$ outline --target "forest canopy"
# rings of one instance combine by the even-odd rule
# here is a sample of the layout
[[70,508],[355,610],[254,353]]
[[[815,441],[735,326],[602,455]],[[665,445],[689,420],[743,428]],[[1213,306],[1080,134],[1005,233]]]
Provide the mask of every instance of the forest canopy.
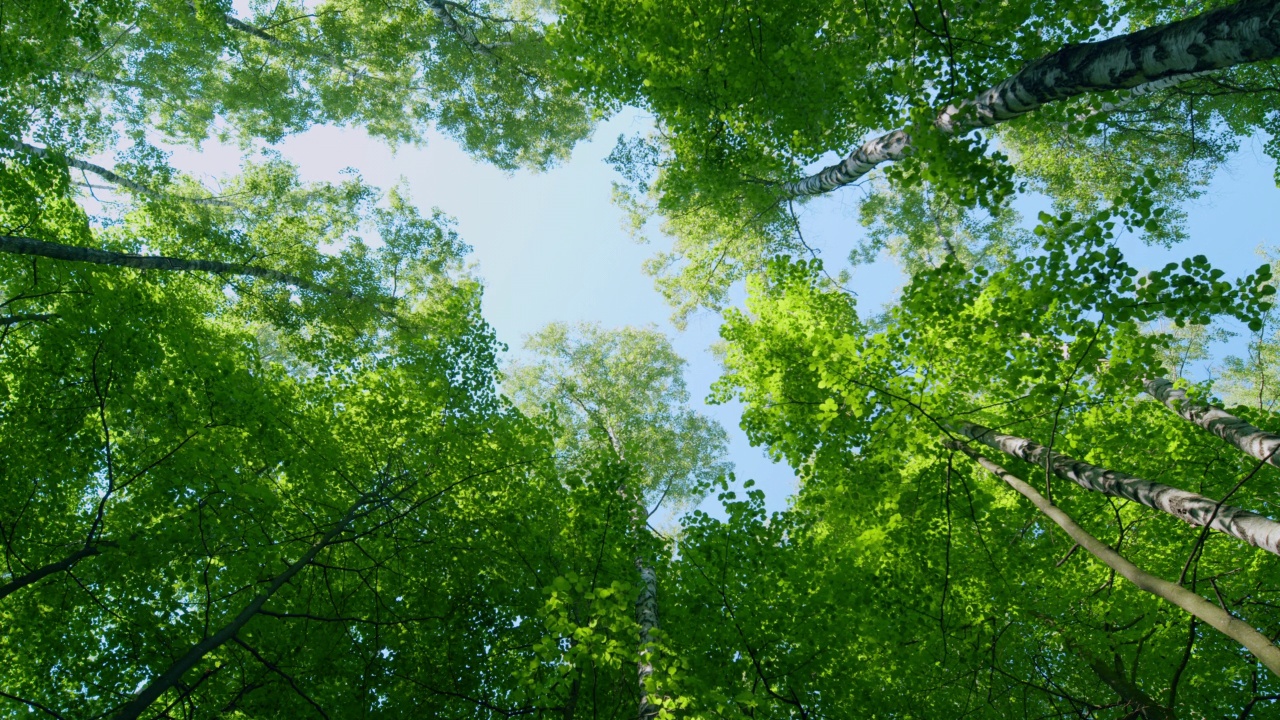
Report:
[[[1237,277],[1181,247],[1193,234],[1188,211],[1246,142],[1280,160],[1280,1],[1159,6],[1121,1],[896,4],[678,0],[16,0],[0,7],[0,718],[640,718],[1280,718],[1280,341],[1273,253]],[[402,184],[378,188],[355,168],[337,180],[313,181],[278,148],[315,127],[353,128],[394,149],[444,141],[504,173],[547,172],[619,112],[649,120],[614,146],[615,199],[635,234],[665,239],[644,267],[680,328],[694,316],[716,322],[721,370],[708,402],[740,409],[739,429],[799,482],[784,509],[771,512],[752,479],[735,477],[728,431],[691,396],[686,361],[658,328],[552,322],[512,354],[483,314],[484,285],[454,218]],[[841,193],[856,205],[857,240],[824,257],[804,237],[805,205]],[[904,285],[884,309],[860,304],[852,268],[892,262]],[[174,159],[217,143],[241,152],[239,170],[214,182]],[[1247,329],[1208,377],[1189,367],[1222,351],[1230,327]],[[1150,245],[1178,256],[1152,271],[1131,256]],[[1241,239],[1212,240],[1247,255]]]

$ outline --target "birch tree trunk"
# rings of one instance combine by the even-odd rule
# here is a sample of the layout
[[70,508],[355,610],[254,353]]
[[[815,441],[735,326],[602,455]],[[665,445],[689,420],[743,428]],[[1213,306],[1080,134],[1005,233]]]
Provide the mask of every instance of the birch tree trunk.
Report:
[[443,0],[424,0],[441,22],[466,45],[476,52],[483,55],[496,58],[496,55],[491,47],[481,42],[472,30],[458,22],[449,9],[449,4]]
[[[1185,20],[1096,42],[1068,46],[1031,62],[1013,76],[969,99],[947,106],[934,120],[935,127],[945,134],[962,134],[972,129],[990,127],[1030,112],[1045,104],[1093,92],[1130,89],[1180,75],[1197,74],[1280,56],[1280,3],[1275,0],[1248,0]],[[902,159],[911,147],[911,137],[900,128],[867,142],[839,163],[803,179],[781,185],[785,197],[822,194],[854,182],[881,163]]]
[[0,253],[36,256],[65,261],[90,263],[146,270],[179,271],[246,276],[250,276],[285,283],[302,289],[331,294],[330,290],[308,279],[276,270],[240,263],[175,258],[162,256],[136,255],[49,242],[16,236],[0,235]]
[[1235,640],[1245,647],[1276,676],[1280,678],[1280,649],[1254,628],[1197,594],[1178,585],[1145,572],[1079,526],[1070,516],[1051,503],[1027,483],[979,454],[965,444],[956,442],[950,446],[962,451],[980,465],[1028,499],[1045,515],[1058,525],[1081,547],[1141,589],[1177,606]]
[[1039,467],[1048,467],[1059,477],[1073,482],[1085,489],[1127,499],[1174,516],[1194,526],[1206,525],[1280,556],[1280,524],[1264,516],[1239,508],[1219,503],[1202,495],[1092,465],[1049,450],[1027,439],[1001,434],[977,424],[963,423],[951,430],[970,439]]
[[[639,699],[637,714],[638,720],[649,720],[657,715],[661,709],[651,703],[646,683],[653,673],[652,654],[653,630],[659,626],[657,610],[657,573],[645,563],[637,546],[635,561],[641,583],[641,591],[636,601],[636,618],[640,627],[637,672]],[[621,439],[611,426],[601,418],[600,414],[570,392],[569,396],[605,432],[615,455],[620,462],[627,462]],[[625,483],[617,489],[620,496],[631,505],[630,518],[633,534],[647,533],[647,517],[641,495],[633,498]]]
[[1235,416],[1217,407],[1191,401],[1183,390],[1176,389],[1168,379],[1158,378],[1144,381],[1147,393],[1160,401],[1179,416],[1228,442],[1253,458],[1280,468],[1280,436],[1266,432]]
[[658,714],[659,708],[651,703],[646,686],[647,679],[653,674],[652,655],[653,630],[659,626],[657,611],[657,580],[655,571],[644,563],[641,558],[636,558],[636,565],[642,581],[641,592],[636,603],[637,620],[640,626],[640,647],[638,667],[638,676],[640,699],[638,711],[638,720],[649,720]]

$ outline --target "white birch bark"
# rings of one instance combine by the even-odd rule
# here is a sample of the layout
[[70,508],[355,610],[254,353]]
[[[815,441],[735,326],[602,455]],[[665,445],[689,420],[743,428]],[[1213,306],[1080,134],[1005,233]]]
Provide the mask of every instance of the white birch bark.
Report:
[[424,0],[441,22],[466,45],[476,52],[491,57],[497,57],[491,47],[481,42],[472,30],[458,22],[448,7],[450,3],[443,0]]
[[642,583],[641,592],[636,603],[637,620],[640,626],[640,646],[638,672],[640,699],[638,711],[638,720],[649,720],[658,714],[659,708],[651,702],[645,682],[653,673],[652,656],[653,630],[659,626],[657,611],[657,580],[655,571],[637,557],[636,564]]
[[[962,134],[970,130],[993,126],[1031,112],[1043,105],[1092,92],[1132,89],[1178,76],[1203,73],[1280,56],[1280,3],[1275,0],[1248,0],[1167,25],[1150,28],[1098,42],[1072,45],[1033,61],[1011,77],[969,99],[947,106],[934,120],[935,127],[945,134]],[[856,181],[880,163],[901,159],[910,148],[912,139],[900,129],[871,140],[839,163],[813,175],[781,186],[786,197],[822,194]]]
[[1174,516],[1194,526],[1206,525],[1274,554],[1280,555],[1280,523],[1261,515],[1230,505],[1221,505],[1205,496],[1075,460],[1024,438],[1001,434],[980,425],[964,423],[950,429],[963,436],[1040,467],[1048,466],[1055,475],[1075,483],[1085,489],[1127,499]]
[[1098,115],[1111,113],[1120,110],[1143,97],[1168,88],[1174,87],[1182,83],[1208,74],[1213,71],[1204,71],[1170,76],[1140,85],[1125,93],[1114,102],[1105,102],[1095,108],[1090,108],[1088,112],[1076,116],[1077,121],[1082,122]]
[[1184,419],[1221,438],[1252,457],[1276,467],[1280,467],[1280,436],[1262,430],[1220,408],[1191,401],[1183,390],[1175,389],[1172,382],[1164,378],[1147,379],[1144,384],[1146,391]]
[[1049,501],[1028,484],[974,451],[963,443],[954,443],[952,447],[961,450],[990,472],[1028,499],[1045,515],[1055,522],[1081,547],[1142,590],[1161,598],[1179,607],[1243,645],[1276,676],[1280,678],[1280,649],[1253,627],[1197,594],[1178,585],[1145,572],[1079,526],[1071,517]]

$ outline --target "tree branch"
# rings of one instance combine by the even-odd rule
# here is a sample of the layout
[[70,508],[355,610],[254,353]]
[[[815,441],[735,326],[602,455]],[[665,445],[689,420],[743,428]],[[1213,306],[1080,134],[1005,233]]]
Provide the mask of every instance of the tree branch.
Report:
[[167,194],[126,178],[108,168],[83,160],[64,155],[50,149],[15,141],[12,146],[37,157],[60,161],[71,167],[93,173],[118,186],[158,200],[171,199],[197,205],[228,207],[234,207],[234,203],[217,198],[201,198],[178,195]]
[[1179,607],[1243,645],[1274,674],[1280,677],[1280,649],[1250,625],[1236,618],[1204,598],[1180,586],[1145,572],[1079,526],[1070,516],[1048,501],[1030,485],[980,455],[965,443],[953,442],[948,445],[963,452],[991,473],[1028,499],[1045,515],[1055,522],[1078,544],[1106,565],[1141,589]]

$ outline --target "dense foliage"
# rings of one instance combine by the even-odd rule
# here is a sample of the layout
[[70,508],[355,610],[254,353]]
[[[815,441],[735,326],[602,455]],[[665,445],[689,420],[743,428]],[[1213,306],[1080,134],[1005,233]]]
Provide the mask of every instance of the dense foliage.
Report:
[[[1269,717],[1280,711],[1277,486],[1277,324],[1271,263],[1232,279],[1199,255],[1146,274],[1124,258],[1125,243],[1175,244],[1186,237],[1185,208],[1241,141],[1260,136],[1276,157],[1280,5],[1271,0],[1161,8],[1131,2],[844,3],[671,0],[454,0],[279,2],[19,0],[0,9],[0,717],[511,717],[602,718]],[[619,200],[642,232],[656,219],[675,242],[648,265],[679,320],[702,308],[721,310],[723,372],[712,401],[743,403],[742,429],[801,480],[786,512],[766,513],[763,492],[733,478],[724,429],[691,407],[682,360],[658,330],[553,324],[533,336],[513,363],[480,313],[481,282],[465,268],[468,249],[444,211],[422,212],[404,187],[378,190],[353,173],[338,183],[308,183],[271,145],[320,124],[355,126],[390,144],[418,144],[437,131],[477,159],[514,172],[560,163],[599,119],[626,106],[652,114],[652,133],[618,140]],[[805,201],[857,181],[866,240],[849,250],[852,264],[892,256],[909,279],[898,300],[879,315],[860,309],[837,264],[816,259],[800,233]],[[247,158],[237,174],[209,187],[173,166],[165,146],[237,142]],[[1245,357],[1225,359],[1218,383],[1186,376],[1227,322],[1251,329]],[[1033,190],[1054,210],[1028,224],[1012,202]]]

